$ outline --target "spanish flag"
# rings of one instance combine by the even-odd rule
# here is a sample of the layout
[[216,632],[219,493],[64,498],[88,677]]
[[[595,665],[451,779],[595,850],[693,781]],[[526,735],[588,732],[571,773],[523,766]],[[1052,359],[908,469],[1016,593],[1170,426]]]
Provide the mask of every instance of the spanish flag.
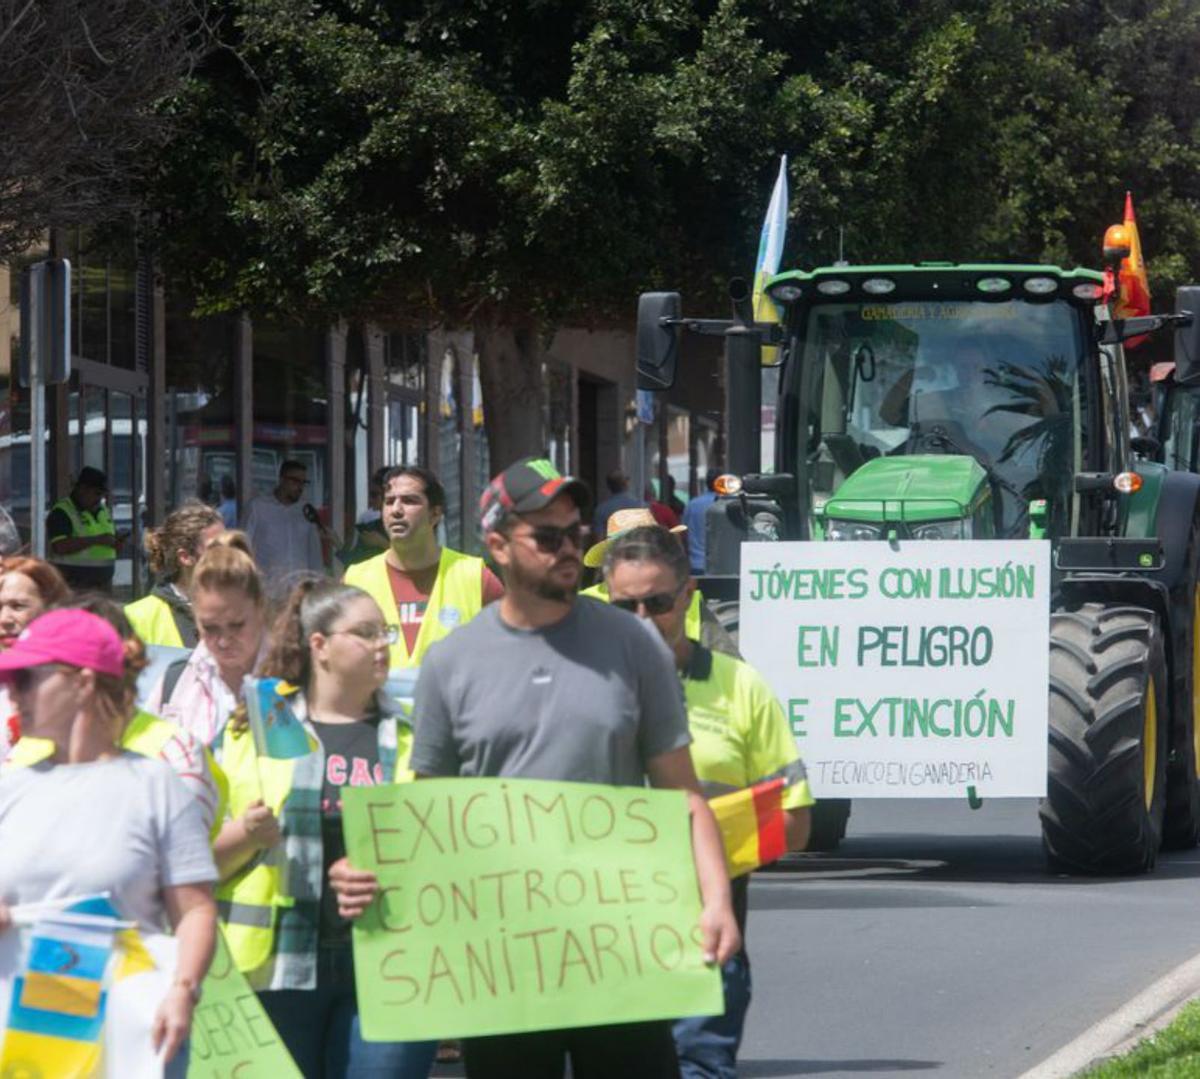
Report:
[[711,799],[709,803],[722,834],[730,878],[740,876],[781,857],[787,851],[784,812],[782,806],[782,798],[785,782],[783,778],[777,778],[760,784]]
[[[1131,194],[1127,190],[1123,224],[1129,246],[1129,255],[1122,259],[1116,281],[1110,270],[1106,270],[1103,294],[1104,301],[1114,298],[1113,317],[1120,319],[1146,316],[1151,313],[1150,291]],[[1124,346],[1127,350],[1136,347],[1148,338],[1148,334],[1125,340]]]

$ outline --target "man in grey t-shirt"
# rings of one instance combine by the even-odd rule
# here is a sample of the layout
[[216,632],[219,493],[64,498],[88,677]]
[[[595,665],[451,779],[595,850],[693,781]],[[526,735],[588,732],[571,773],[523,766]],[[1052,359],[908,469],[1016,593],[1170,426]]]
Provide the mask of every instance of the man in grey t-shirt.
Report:
[[[670,654],[655,635],[630,614],[576,594],[582,569],[582,514],[589,496],[582,482],[560,476],[548,460],[525,459],[493,478],[481,501],[482,524],[489,553],[505,580],[505,597],[427,652],[416,689],[414,707],[417,723],[410,767],[420,776],[507,776],[670,788],[687,790],[703,909],[701,922],[706,958],[721,964],[740,948],[719,832],[699,789],[688,747],[690,740],[680,687]],[[469,1039],[465,1044],[468,1073],[473,1076],[560,1076],[570,1055],[574,1075],[675,1076],[679,1071],[667,1022],[629,1024]]]
[[[576,594],[582,569],[582,514],[588,495],[583,483],[560,476],[547,460],[520,461],[492,480],[481,502],[482,526],[490,556],[501,571],[507,591],[502,599],[426,653],[415,693],[416,734],[410,764],[418,776],[509,776],[681,789],[687,792],[697,873],[703,905],[700,927],[706,960],[722,964],[740,949],[720,836],[694,773],[679,680],[665,646],[630,614]],[[568,1056],[576,1079],[628,1075],[656,1079],[680,1074],[668,1022],[609,1025],[467,1039],[465,1044],[467,1071],[472,1077],[561,1078]],[[342,917],[356,918],[371,904],[378,890],[376,878],[341,861],[330,869]]]

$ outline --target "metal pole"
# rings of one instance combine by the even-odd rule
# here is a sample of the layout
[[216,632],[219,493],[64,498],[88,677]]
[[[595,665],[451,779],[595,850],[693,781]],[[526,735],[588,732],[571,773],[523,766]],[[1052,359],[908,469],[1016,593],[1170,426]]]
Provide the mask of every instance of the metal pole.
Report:
[[44,377],[42,353],[46,341],[43,313],[40,309],[33,325],[23,328],[23,332],[33,335],[29,348],[31,405],[30,419],[31,477],[31,545],[33,556],[44,559],[46,555],[45,517],[46,513],[46,418]]

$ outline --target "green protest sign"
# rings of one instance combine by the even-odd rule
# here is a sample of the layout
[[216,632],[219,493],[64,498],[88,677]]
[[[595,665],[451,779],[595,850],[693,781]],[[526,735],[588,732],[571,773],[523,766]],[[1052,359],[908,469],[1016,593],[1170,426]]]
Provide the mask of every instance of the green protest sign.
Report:
[[265,1012],[257,996],[232,961],[223,934],[219,931],[214,959],[203,985],[201,999],[194,1012],[191,1032],[188,1079],[303,1079],[300,1072]]
[[342,791],[349,862],[378,875],[381,894],[354,926],[354,953],[361,1026],[368,1040],[422,1040],[713,1014],[724,1010],[719,972],[704,965],[698,925],[700,901],[691,848],[689,816],[683,792],[513,779],[448,779]]

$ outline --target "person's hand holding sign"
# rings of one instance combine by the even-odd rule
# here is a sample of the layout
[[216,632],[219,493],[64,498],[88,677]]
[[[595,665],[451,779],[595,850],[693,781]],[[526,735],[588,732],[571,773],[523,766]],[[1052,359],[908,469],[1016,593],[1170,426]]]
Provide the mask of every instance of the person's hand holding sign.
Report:
[[374,899],[378,891],[378,881],[373,873],[352,868],[347,858],[343,857],[332,864],[329,871],[329,880],[337,896],[339,916],[351,920],[356,919],[364,913]]

